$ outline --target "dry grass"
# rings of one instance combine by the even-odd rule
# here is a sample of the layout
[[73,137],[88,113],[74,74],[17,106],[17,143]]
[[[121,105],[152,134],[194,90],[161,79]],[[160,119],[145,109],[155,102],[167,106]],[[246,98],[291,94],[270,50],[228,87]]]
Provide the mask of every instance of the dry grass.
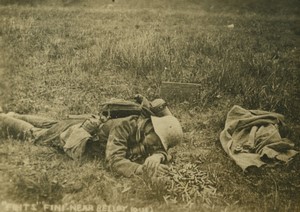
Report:
[[[101,102],[113,97],[130,98],[138,92],[150,98],[158,97],[160,85],[163,80],[201,83],[203,89],[199,98],[194,102],[180,102],[169,100],[172,111],[181,120],[184,130],[184,143],[172,150],[177,168],[189,163],[208,176],[216,190],[215,194],[206,196],[199,191],[204,199],[196,198],[192,201],[177,197],[177,203],[173,201],[179,190],[165,190],[160,185],[152,187],[139,178],[129,180],[114,176],[104,170],[103,161],[94,160],[83,163],[74,162],[58,151],[44,147],[38,147],[10,140],[3,140],[0,145],[1,171],[0,184],[2,192],[0,198],[16,202],[46,202],[60,204],[74,202],[84,204],[125,204],[137,207],[150,206],[159,211],[180,211],[189,209],[193,211],[267,211],[271,210],[292,211],[299,209],[299,158],[287,167],[278,167],[271,170],[254,170],[246,175],[224,154],[217,137],[223,126],[227,111],[235,104],[250,108],[258,108],[276,111],[284,114],[292,126],[299,124],[299,54],[297,44],[299,37],[297,7],[294,1],[288,0],[283,8],[281,1],[275,1],[271,4],[261,4],[254,0],[243,4],[239,1],[156,1],[120,1],[113,4],[109,1],[84,1],[47,1],[41,6],[38,1],[27,0],[21,5],[7,4],[0,6],[1,66],[1,82],[0,103],[6,111],[11,110],[22,113],[36,113],[60,119],[69,114],[96,113]],[[300,144],[295,132],[292,136],[298,149]]]

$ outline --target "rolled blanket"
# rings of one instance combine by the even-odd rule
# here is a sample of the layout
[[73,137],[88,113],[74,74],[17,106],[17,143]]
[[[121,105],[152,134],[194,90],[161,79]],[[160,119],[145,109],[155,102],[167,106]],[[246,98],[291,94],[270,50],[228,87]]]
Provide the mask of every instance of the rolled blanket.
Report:
[[220,141],[225,152],[244,170],[251,166],[260,167],[268,163],[275,163],[280,161],[287,162],[293,158],[299,152],[294,149],[294,143],[285,138],[282,138],[277,127],[283,124],[284,116],[277,113],[260,110],[248,110],[236,105],[228,112],[224,129],[220,135]]

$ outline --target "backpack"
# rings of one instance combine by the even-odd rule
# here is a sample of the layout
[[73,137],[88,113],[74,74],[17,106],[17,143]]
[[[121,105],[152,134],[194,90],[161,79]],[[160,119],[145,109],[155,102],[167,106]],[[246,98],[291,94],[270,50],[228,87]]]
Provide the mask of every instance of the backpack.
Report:
[[101,107],[99,115],[108,119],[121,118],[133,115],[143,116],[147,118],[148,118],[152,115],[156,115],[151,111],[151,109],[141,103],[141,104],[131,101],[120,99],[115,99],[101,104],[102,108]]

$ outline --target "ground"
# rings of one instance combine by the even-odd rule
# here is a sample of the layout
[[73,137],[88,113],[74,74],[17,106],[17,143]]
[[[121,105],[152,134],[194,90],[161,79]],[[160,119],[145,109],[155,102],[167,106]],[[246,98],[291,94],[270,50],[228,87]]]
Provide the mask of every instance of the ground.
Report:
[[[295,148],[299,150],[299,53],[299,7],[296,1],[290,0],[283,3],[279,1],[221,1],[143,1],[70,1],[14,1],[2,1],[0,7],[1,41],[0,82],[0,104],[5,112],[12,111],[27,114],[37,114],[62,120],[70,114],[97,113],[101,103],[112,98],[131,99],[135,94],[140,93],[151,99],[161,96],[160,89],[163,81],[170,81],[199,83],[202,87],[197,97],[166,99],[172,112],[182,123],[185,141],[170,152],[174,157],[171,174],[174,186],[159,182],[152,183],[139,177],[129,179],[114,175],[106,170],[102,160],[73,161],[57,149],[9,139],[0,139],[0,189],[1,211],[96,211],[122,211],[125,206],[127,211],[300,211],[300,157],[296,158],[288,164],[266,168],[249,170],[246,174],[226,155],[220,144],[219,135],[224,126],[227,112],[235,104],[250,109],[263,109],[282,113],[291,129],[287,135],[295,144]],[[199,193],[193,193],[193,188],[200,185]],[[195,183],[194,175],[200,181]]]

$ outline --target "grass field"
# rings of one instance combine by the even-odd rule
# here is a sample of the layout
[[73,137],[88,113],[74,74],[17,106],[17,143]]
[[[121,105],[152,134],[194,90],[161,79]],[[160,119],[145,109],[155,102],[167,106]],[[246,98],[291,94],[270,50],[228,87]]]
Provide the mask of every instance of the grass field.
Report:
[[168,99],[170,109],[182,122],[184,133],[184,142],[173,150],[175,164],[179,167],[190,163],[197,164],[197,168],[207,175],[213,191],[204,190],[200,197],[188,200],[181,197],[175,190],[167,191],[160,187],[151,187],[140,178],[128,179],[118,177],[106,171],[102,161],[74,162],[58,150],[10,140],[0,140],[0,208],[7,206],[4,202],[21,204],[25,212],[25,204],[37,204],[39,212],[44,204],[122,205],[142,210],[167,211],[300,211],[300,158],[287,165],[243,173],[224,152],[219,142],[219,134],[224,126],[226,114],[233,105],[237,104],[249,109],[263,109],[282,113],[293,131],[289,135],[299,151],[300,97],[300,63],[299,40],[300,32],[299,1],[218,0],[160,1],[132,0],[115,2],[103,0],[96,1],[65,0],[45,1],[33,0],[19,1],[0,0],[0,103],[5,111],[39,114],[61,120],[70,114],[97,113],[100,103],[114,97],[129,99],[139,92],[150,99],[160,96],[161,81],[192,82],[201,84],[201,93],[197,99],[181,102],[176,99]]

